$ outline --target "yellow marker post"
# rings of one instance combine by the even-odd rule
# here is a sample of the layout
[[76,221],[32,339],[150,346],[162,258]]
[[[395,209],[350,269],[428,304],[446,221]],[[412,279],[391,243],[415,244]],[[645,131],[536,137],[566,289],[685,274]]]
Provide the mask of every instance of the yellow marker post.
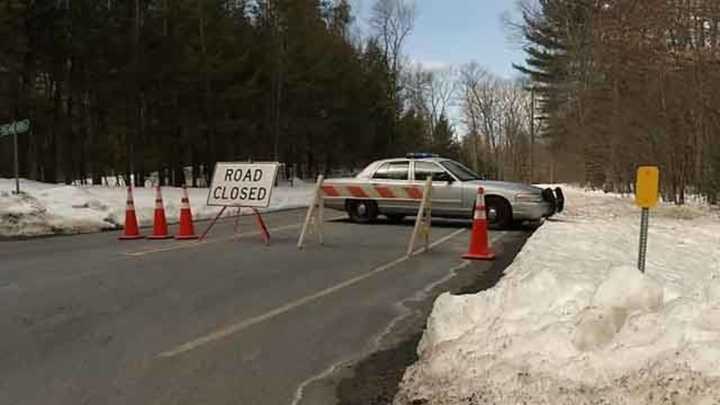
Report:
[[659,168],[655,166],[642,166],[638,168],[636,179],[635,202],[642,209],[641,220],[638,267],[641,272],[645,272],[648,236],[649,220],[649,209],[657,205],[659,198]]

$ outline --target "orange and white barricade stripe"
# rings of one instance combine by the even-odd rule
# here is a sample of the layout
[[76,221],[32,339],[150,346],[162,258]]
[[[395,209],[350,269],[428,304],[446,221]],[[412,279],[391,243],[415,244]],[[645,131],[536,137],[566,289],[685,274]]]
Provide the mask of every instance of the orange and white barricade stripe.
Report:
[[421,186],[408,186],[392,185],[384,186],[372,184],[336,183],[329,181],[321,185],[321,191],[323,199],[342,198],[354,198],[378,200],[392,200],[421,201],[423,198],[423,192],[424,188]]
[[324,176],[320,175],[316,184],[312,200],[303,225],[297,247],[303,249],[305,236],[312,225],[318,237],[319,243],[323,244],[322,224],[323,220],[324,200],[329,199],[356,199],[379,200],[414,201],[420,202],[418,213],[407,254],[411,255],[414,250],[416,240],[419,235],[423,235],[425,242],[425,250],[429,250],[429,244],[431,209],[432,179],[428,178],[424,186],[410,185],[379,185],[367,183],[336,182],[331,180],[325,181]]

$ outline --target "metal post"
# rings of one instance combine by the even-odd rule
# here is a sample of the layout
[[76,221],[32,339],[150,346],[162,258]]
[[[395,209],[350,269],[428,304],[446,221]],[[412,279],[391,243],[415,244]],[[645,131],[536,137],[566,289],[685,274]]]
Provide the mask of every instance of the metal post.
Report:
[[20,194],[19,168],[19,164],[18,141],[18,133],[15,127],[17,123],[13,123],[11,131],[13,132],[14,144],[14,169],[15,175],[16,189],[15,194]]
[[640,231],[639,252],[638,267],[641,272],[645,273],[646,262],[647,248],[648,237],[649,217],[649,208],[643,208],[641,216],[641,227]]

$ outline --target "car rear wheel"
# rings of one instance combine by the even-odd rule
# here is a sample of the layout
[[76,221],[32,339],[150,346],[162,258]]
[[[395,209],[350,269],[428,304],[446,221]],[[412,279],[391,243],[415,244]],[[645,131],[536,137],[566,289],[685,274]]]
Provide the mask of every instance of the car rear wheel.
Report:
[[486,198],[486,210],[489,227],[493,229],[507,229],[511,224],[513,220],[512,209],[509,203],[502,198],[491,196]]
[[368,223],[373,221],[377,218],[378,212],[377,204],[373,201],[365,200],[349,200],[346,204],[346,209],[351,220],[357,223]]

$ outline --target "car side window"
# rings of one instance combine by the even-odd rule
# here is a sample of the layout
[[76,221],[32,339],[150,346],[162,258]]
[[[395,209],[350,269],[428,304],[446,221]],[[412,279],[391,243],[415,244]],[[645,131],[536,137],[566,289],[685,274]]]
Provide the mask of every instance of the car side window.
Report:
[[419,162],[415,162],[414,177],[416,181],[425,181],[428,177],[432,177],[432,181],[447,181],[449,176],[446,171],[439,166],[433,163],[429,162],[421,162],[417,161]]
[[390,162],[382,165],[375,173],[373,177],[375,179],[404,180],[408,180],[409,170],[409,162]]

